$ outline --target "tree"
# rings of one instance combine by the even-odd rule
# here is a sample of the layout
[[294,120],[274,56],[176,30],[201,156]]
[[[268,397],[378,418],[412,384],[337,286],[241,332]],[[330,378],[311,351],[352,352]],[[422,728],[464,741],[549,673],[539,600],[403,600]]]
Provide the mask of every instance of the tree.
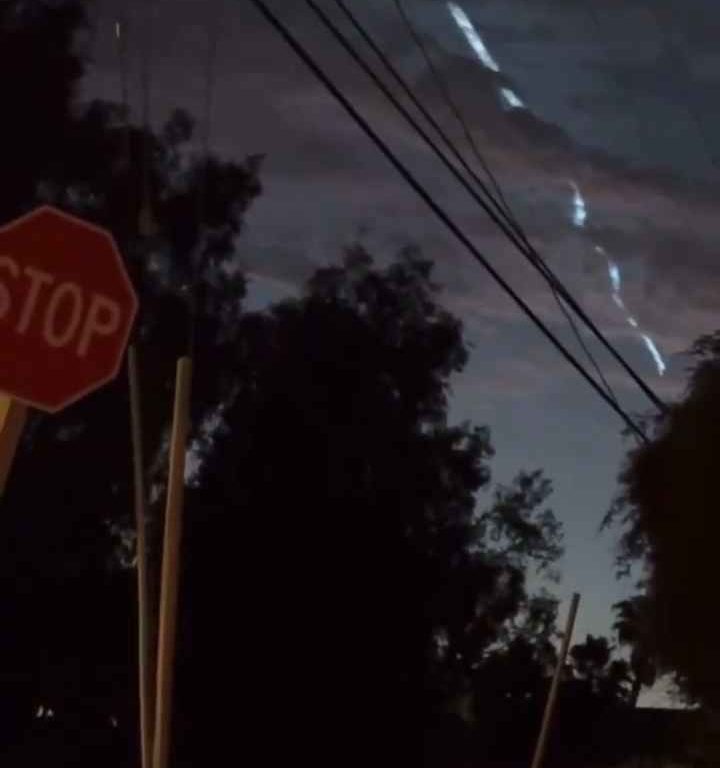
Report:
[[667,415],[656,419],[651,443],[631,450],[620,478],[620,492],[608,520],[618,522],[623,528],[618,561],[626,567],[638,561],[644,569],[643,621],[660,670],[674,673],[676,681],[688,699],[704,703],[712,708],[720,708],[720,664],[714,645],[715,562],[720,525],[716,511],[716,449],[720,433],[720,333],[699,339],[693,348],[695,362],[684,399],[672,405]]
[[587,635],[586,640],[581,644],[577,644],[571,648],[570,653],[575,676],[586,684],[590,692],[596,696],[602,701],[608,702],[625,701],[628,697],[627,684],[629,680],[629,671],[627,662],[621,659],[613,658],[614,649],[606,637]]
[[613,625],[618,637],[619,643],[630,649],[630,670],[632,677],[632,686],[630,694],[630,702],[633,707],[637,706],[638,699],[643,688],[653,686],[657,677],[657,672],[655,660],[654,641],[648,616],[648,601],[646,595],[636,595],[613,605],[617,617]]
[[[260,192],[258,156],[239,164],[189,156],[193,120],[178,111],[157,136],[135,128],[116,104],[77,105],[73,92],[84,63],[73,50],[74,34],[83,22],[82,3],[9,3],[0,10],[0,55],[14,49],[37,93],[53,90],[40,119],[26,92],[15,88],[5,102],[17,142],[0,149],[14,183],[4,186],[0,216],[9,219],[40,201],[52,202],[114,231],[142,298],[136,340],[141,353],[146,441],[155,536],[161,520],[174,359],[191,348],[195,356],[193,453],[198,471],[187,497],[175,752],[177,766],[226,761],[242,719],[248,751],[355,761],[380,744],[389,763],[417,763],[422,726],[439,718],[458,697],[475,692],[483,665],[505,648],[522,658],[522,642],[537,659],[547,654],[554,612],[552,600],[527,594],[525,575],[530,566],[551,574],[561,551],[559,526],[545,506],[551,484],[538,472],[526,472],[488,499],[491,448],[488,429],[446,423],[450,378],[468,359],[460,323],[440,307],[429,263],[411,250],[382,273],[361,249],[352,249],[344,264],[314,274],[304,298],[275,306],[269,313],[243,315],[244,278],[233,268],[234,244],[246,209]],[[136,670],[130,453],[126,386],[122,378],[55,417],[35,416],[25,436],[0,513],[0,647],[0,751],[11,765],[37,765],[51,758],[75,765],[125,765],[136,759]],[[148,193],[159,228],[151,238],[136,233],[143,200]]]
[[[614,764],[631,755],[634,744],[631,738],[619,739],[617,726],[627,720],[630,676],[628,662],[617,657],[616,650],[606,638],[588,635],[584,641],[573,646],[561,678],[557,705],[548,742],[548,761],[554,765]],[[530,638],[520,635],[488,655],[478,674],[478,694],[483,705],[479,710],[477,724],[478,743],[476,747],[491,762],[502,764],[528,764],[532,759],[556,661],[554,653],[543,658]],[[612,740],[607,738],[608,728],[616,735]]]
[[531,639],[519,634],[488,654],[477,671],[475,678],[475,728],[478,738],[477,750],[490,761],[501,761],[512,760],[526,763],[532,758],[532,750],[538,735],[542,710],[547,696],[552,669],[552,665],[544,663]]
[[[85,64],[76,47],[76,35],[85,22],[82,2],[55,2],[6,2],[0,8],[0,58],[16,76],[7,79],[2,155],[5,181],[0,198],[0,220],[8,220],[41,202],[50,202],[109,228],[120,243],[142,302],[135,340],[140,349],[145,407],[145,437],[153,487],[155,534],[163,499],[165,439],[170,414],[174,359],[187,350],[191,325],[196,343],[197,372],[194,383],[193,416],[201,426],[230,393],[231,381],[215,368],[237,347],[232,335],[244,293],[243,276],[226,272],[245,210],[259,192],[257,157],[242,164],[187,158],[193,131],[192,119],[178,111],[156,137],[128,124],[122,109],[110,103],[76,104],[74,91]],[[26,431],[0,512],[0,620],[0,752],[10,765],[36,765],[60,754],[66,764],[126,765],[137,756],[135,606],[132,505],[127,390],[123,375],[112,384],[52,418],[34,414]],[[139,238],[136,227],[145,177],[162,233],[152,238]],[[203,195],[203,219],[197,217],[199,195]]]
[[[385,270],[376,269],[364,249],[350,248],[343,265],[317,271],[302,298],[281,303],[265,315],[248,315],[242,320],[243,359],[235,374],[238,394],[225,410],[211,449],[205,453],[187,536],[186,615],[182,684],[188,755],[227,748],[217,733],[231,733],[236,711],[209,713],[202,703],[222,689],[241,690],[260,708],[279,708],[285,738],[321,764],[342,749],[345,761],[366,761],[373,749],[395,765],[421,761],[423,729],[457,697],[469,691],[480,664],[529,601],[524,574],[532,563],[549,570],[560,554],[560,527],[544,504],[551,487],[541,473],[521,473],[512,487],[498,488],[486,511],[478,507],[478,494],[488,488],[491,450],[487,429],[446,423],[450,377],[467,359],[460,323],[440,307],[429,262],[408,248]],[[213,601],[233,583],[232,603],[249,622],[233,628]],[[258,728],[266,759],[271,763],[285,744]],[[541,623],[537,605],[522,627]],[[229,655],[253,662],[227,665]]]
[[3,74],[3,91],[4,107],[2,156],[4,182],[0,191],[0,210],[3,220],[11,219],[27,211],[37,199],[38,185],[60,171],[63,164],[66,135],[63,130],[72,123],[72,105],[83,71],[83,64],[76,47],[77,34],[85,23],[83,4],[79,1],[29,3],[12,0],[0,4],[0,64]]

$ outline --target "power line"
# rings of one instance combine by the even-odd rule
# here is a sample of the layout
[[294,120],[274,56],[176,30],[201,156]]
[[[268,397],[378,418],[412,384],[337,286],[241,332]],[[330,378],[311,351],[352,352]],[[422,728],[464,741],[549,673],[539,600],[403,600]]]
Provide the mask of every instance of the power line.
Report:
[[[533,322],[573,368],[584,378],[596,392],[640,439],[648,443],[647,436],[625,411],[613,401],[537,315],[497,271],[449,215],[408,169],[358,111],[301,43],[269,8],[263,0],[251,0],[251,2],[339,103],[398,172],[409,186],[413,189],[439,219],[456,237]],[[309,0],[305,1],[312,7],[317,7]]]
[[[471,151],[478,163],[484,171],[500,201],[494,200],[498,213],[503,212],[508,223],[529,249],[533,248],[519,221],[505,197],[500,184],[483,156],[461,109],[452,95],[449,87],[435,63],[401,0],[394,0],[399,15],[416,47],[420,50],[421,54],[442,98],[461,126]],[[617,403],[618,399],[602,371],[600,366],[583,339],[575,321],[562,300],[550,274],[545,274],[544,277],[549,284],[554,300],[567,322],[578,344],[593,367],[609,396]],[[392,76],[396,73],[396,68],[349,9],[343,0],[335,0],[337,4],[349,19],[351,23],[376,53]],[[447,136],[404,79],[397,72],[398,79],[402,80],[401,86],[411,100],[441,136],[452,153],[463,163],[461,154],[453,142]],[[492,194],[470,169],[471,176],[491,200]],[[536,254],[544,271],[550,273],[550,267]]]
[[[557,290],[565,301],[612,355],[660,412],[665,413],[668,408],[649,386],[607,339],[529,241],[518,223],[508,218],[485,184],[469,166],[437,121],[417,97],[412,89],[368,32],[341,0],[335,0],[357,31],[373,50],[416,107],[440,135],[448,148],[487,196],[488,200],[482,199],[407,110],[354,49],[349,41],[323,11],[311,0],[306,0],[312,9],[335,38],[373,81],[386,97],[413,128],[494,222],[548,282],[553,290]],[[581,345],[592,360],[588,349],[580,338]]]
[[[336,4],[342,11],[358,34],[372,50],[411,102],[438,134],[446,147],[488,198],[490,203],[500,214],[505,215],[485,183],[476,173],[440,124],[415,93],[413,89],[373,38],[349,8],[343,0],[335,0]],[[494,180],[491,170],[486,165],[483,160],[478,160],[489,177]],[[518,236],[525,237],[513,218],[513,227],[518,228]],[[494,183],[499,188],[496,179]]]
[[616,403],[618,403],[618,399],[614,391],[604,375],[600,366],[583,339],[576,322],[563,303],[556,289],[551,285],[551,291],[556,302],[560,310],[564,316],[576,340],[596,372],[610,398]]
[[[516,218],[511,209],[496,178],[479,149],[468,123],[459,106],[453,97],[445,80],[440,73],[421,37],[404,6],[401,0],[394,0],[397,11],[414,43],[421,53],[431,75],[441,96],[461,127],[471,151],[488,178],[508,217],[512,221],[520,228]],[[345,12],[349,12],[343,0],[336,0],[337,4],[341,6]]]
[[[311,0],[306,0],[312,9],[342,46],[373,81],[387,98],[463,186],[466,190],[532,265],[586,325],[620,364],[655,406],[664,414],[668,408],[607,339],[529,241],[517,222],[510,221],[485,184],[469,166],[437,121],[417,97],[411,88],[382,50],[347,8],[348,17],[353,19],[353,25],[368,43],[414,104],[440,135],[452,153],[482,189],[489,200],[483,199],[442,152],[422,127],[353,48],[349,41],[320,8]],[[588,356],[593,357],[580,337],[580,343]]]
[[[305,1],[324,25],[353,59],[373,81],[386,97],[467,191],[533,266],[560,294],[564,300],[583,321],[631,377],[651,401],[664,414],[668,408],[608,340],[553,272],[540,255],[528,241],[524,233],[515,231],[518,224],[510,222],[484,183],[473,171],[469,170],[473,178],[482,189],[489,200],[480,196],[467,180],[449,160],[418,122],[356,51],[342,32],[313,0]],[[370,36],[356,20],[359,31],[382,59],[384,64],[406,91],[413,102],[434,127],[438,125],[436,121],[415,95],[410,87]],[[450,151],[457,157],[459,153],[445,133],[444,140],[450,144]],[[459,160],[465,168],[470,168],[460,155]],[[443,131],[439,126],[436,130]]]

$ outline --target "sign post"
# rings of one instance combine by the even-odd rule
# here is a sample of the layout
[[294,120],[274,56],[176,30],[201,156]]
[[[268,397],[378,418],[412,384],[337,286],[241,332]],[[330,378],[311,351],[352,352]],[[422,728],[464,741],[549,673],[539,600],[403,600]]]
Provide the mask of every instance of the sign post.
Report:
[[27,406],[6,396],[0,395],[0,498],[4,493],[7,481],[15,454],[27,417]]
[[131,344],[127,352],[131,421],[131,435],[133,450],[134,498],[136,529],[136,558],[138,598],[138,657],[140,718],[141,768],[151,768],[155,702],[155,622],[150,597],[146,532],[146,489],[144,468],[138,356],[136,348]]
[[[137,298],[114,240],[107,231],[50,206],[42,206],[0,228],[0,498],[3,494],[29,405],[53,414],[116,378],[138,308]],[[141,715],[143,768],[149,768],[152,733],[153,685],[150,679],[152,663],[144,543],[144,500],[136,360],[134,352],[128,357],[133,411],[132,435],[134,448],[135,498],[138,523],[139,635]]]
[[189,431],[192,369],[192,360],[184,356],[177,361],[176,378],[165,516],[157,666],[156,717],[153,738],[153,768],[165,768],[169,765],[173,687],[174,681],[174,660],[176,640],[182,523],[187,441]]

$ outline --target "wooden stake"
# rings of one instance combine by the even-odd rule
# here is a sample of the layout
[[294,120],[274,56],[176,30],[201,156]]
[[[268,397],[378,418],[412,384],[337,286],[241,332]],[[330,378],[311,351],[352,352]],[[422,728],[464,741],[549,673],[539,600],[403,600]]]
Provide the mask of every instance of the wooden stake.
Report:
[[133,453],[134,501],[137,539],[136,543],[138,606],[138,641],[139,675],[140,723],[142,768],[151,768],[155,702],[155,694],[153,674],[155,667],[155,649],[153,645],[154,631],[153,611],[149,593],[147,548],[146,541],[146,489],[144,468],[140,390],[137,354],[135,347],[131,345],[127,354],[130,397],[130,416]]
[[189,421],[192,363],[189,357],[178,359],[177,368],[166,505],[161,589],[156,694],[156,714],[153,750],[153,768],[167,768],[170,750],[174,655],[176,638],[182,521],[182,512],[185,478],[185,460]]
[[540,768],[543,759],[559,686],[560,679],[565,665],[576,618],[580,597],[579,593],[574,593],[572,599],[561,647],[560,653],[546,704],[541,728],[532,763],[532,768]]
[[19,441],[26,422],[28,409],[26,405],[5,395],[0,395],[0,497],[4,493]]

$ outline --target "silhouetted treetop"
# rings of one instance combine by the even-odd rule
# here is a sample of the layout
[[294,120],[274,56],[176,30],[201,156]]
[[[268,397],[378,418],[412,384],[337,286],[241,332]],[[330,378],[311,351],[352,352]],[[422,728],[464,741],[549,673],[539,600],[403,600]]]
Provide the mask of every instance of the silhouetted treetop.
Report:
[[639,561],[643,569],[644,598],[636,607],[642,607],[642,653],[654,657],[661,670],[673,672],[687,696],[715,707],[720,706],[720,663],[713,644],[714,613],[708,608],[715,602],[714,573],[720,537],[720,519],[717,514],[717,446],[720,440],[720,333],[698,339],[692,350],[696,359],[684,399],[672,405],[668,416],[656,420],[651,444],[632,450],[620,478],[621,488],[610,518],[620,521],[623,528],[619,554],[620,564],[627,566]]

